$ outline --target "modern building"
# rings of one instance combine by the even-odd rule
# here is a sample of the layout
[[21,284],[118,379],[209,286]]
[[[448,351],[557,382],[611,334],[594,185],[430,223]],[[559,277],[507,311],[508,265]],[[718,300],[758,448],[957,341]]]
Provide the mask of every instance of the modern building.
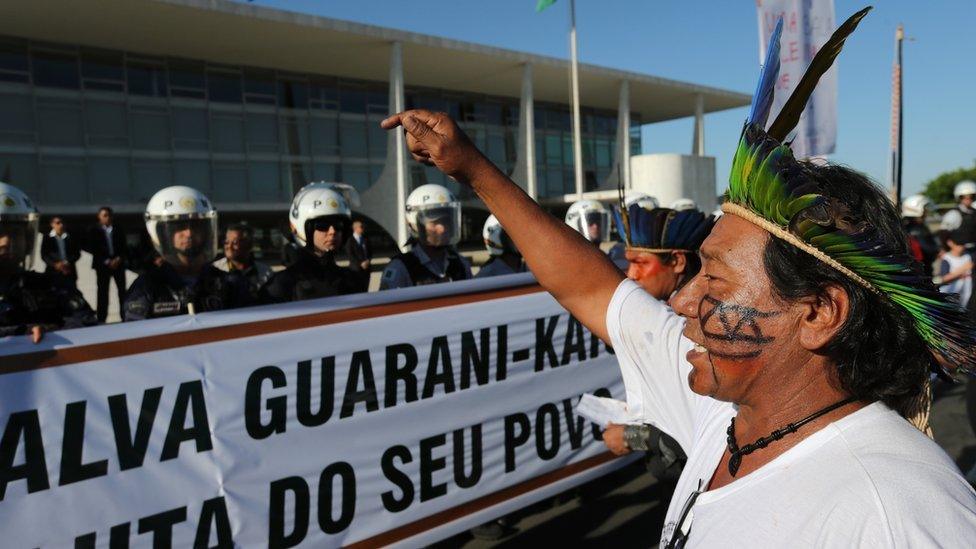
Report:
[[[45,212],[88,217],[103,203],[135,222],[151,194],[170,184],[190,184],[211,196],[225,221],[248,220],[258,228],[267,249],[285,227],[285,212],[293,192],[311,180],[350,182],[362,193],[362,213],[401,242],[406,238],[400,204],[413,187],[430,182],[454,185],[435,170],[413,162],[405,152],[401,132],[384,132],[377,124],[393,110],[417,107],[446,111],[456,118],[486,154],[539,201],[556,207],[575,196],[567,60],[222,0],[68,0],[2,3],[0,15],[0,178],[24,188]],[[749,95],[646,75],[583,64],[580,69],[585,191],[609,191],[622,178],[629,187],[630,156],[641,151],[640,126],[683,117],[696,117],[695,157],[703,155],[704,114],[749,104]],[[478,236],[483,214],[466,216],[468,233]],[[457,189],[472,213],[484,208],[471,194]]]

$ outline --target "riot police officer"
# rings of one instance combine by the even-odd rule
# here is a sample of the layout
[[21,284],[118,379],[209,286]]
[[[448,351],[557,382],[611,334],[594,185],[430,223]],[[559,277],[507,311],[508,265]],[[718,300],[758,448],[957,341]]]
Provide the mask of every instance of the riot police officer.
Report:
[[579,200],[570,206],[565,216],[565,222],[592,243],[597,246],[610,240],[610,214],[608,209],[600,202],[593,200]]
[[522,257],[514,243],[494,215],[490,215],[484,224],[482,233],[486,248],[490,255],[489,261],[484,264],[475,278],[481,278],[525,272],[526,266]]
[[930,278],[933,274],[933,264],[939,253],[939,246],[934,236],[926,224],[926,218],[934,209],[934,205],[930,199],[923,195],[917,194],[908,197],[902,202],[901,209],[903,225],[909,237],[909,244],[913,255],[921,264]]
[[31,334],[34,342],[39,342],[44,332],[65,328],[72,328],[93,325],[97,323],[95,314],[78,290],[72,286],[62,284],[48,273],[38,273],[30,271],[38,231],[39,215],[35,207],[28,197],[16,187],[0,182],[0,336]]
[[425,184],[412,191],[406,201],[406,221],[411,234],[409,251],[398,255],[391,259],[382,276],[380,290],[465,280],[472,277],[470,264],[454,247],[460,239],[461,206],[456,197],[445,187],[435,184]]
[[264,301],[276,303],[343,295],[368,291],[368,272],[355,272],[336,264],[336,254],[342,250],[344,242],[350,234],[351,218],[350,202],[355,202],[354,191],[351,187],[321,182],[306,185],[294,197],[289,213],[291,227],[297,248],[293,263],[284,270],[274,275],[264,288]]
[[171,186],[158,191],[148,202],[145,214],[146,227],[150,240],[162,260],[158,265],[150,263],[145,273],[139,276],[129,289],[124,300],[123,313],[125,321],[137,320],[235,308],[247,304],[247,287],[244,279],[232,277],[216,268],[210,263],[216,253],[217,225],[217,212],[208,198],[196,189],[184,186]]
[[958,203],[956,207],[945,213],[941,222],[940,231],[944,233],[953,233],[968,250],[972,250],[976,245],[976,211],[973,204],[976,197],[976,182],[970,181],[961,181],[955,185],[953,193]]

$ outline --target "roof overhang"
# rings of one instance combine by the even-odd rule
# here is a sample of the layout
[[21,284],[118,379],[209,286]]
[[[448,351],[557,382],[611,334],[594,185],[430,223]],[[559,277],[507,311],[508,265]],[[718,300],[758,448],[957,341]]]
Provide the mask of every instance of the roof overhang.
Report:
[[[387,82],[389,78],[390,43],[397,41],[402,44],[405,82],[409,86],[420,86],[519,98],[524,64],[532,63],[535,100],[569,104],[568,65],[566,60],[454,40],[223,0],[41,0],[32,2],[5,2],[0,5],[0,34],[47,41],[123,50],[144,54],[201,59],[211,62]],[[589,108],[617,109],[620,82],[629,81],[631,110],[640,114],[643,123],[693,116],[697,95],[703,96],[705,113],[748,105],[750,95],[620,70],[580,64],[581,102]]]

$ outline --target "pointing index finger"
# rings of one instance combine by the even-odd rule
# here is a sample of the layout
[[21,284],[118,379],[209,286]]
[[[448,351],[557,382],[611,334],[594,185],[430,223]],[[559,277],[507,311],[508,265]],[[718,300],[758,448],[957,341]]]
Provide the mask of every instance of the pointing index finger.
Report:
[[383,120],[380,124],[381,128],[389,130],[397,127],[402,124],[401,118],[404,113],[397,113]]

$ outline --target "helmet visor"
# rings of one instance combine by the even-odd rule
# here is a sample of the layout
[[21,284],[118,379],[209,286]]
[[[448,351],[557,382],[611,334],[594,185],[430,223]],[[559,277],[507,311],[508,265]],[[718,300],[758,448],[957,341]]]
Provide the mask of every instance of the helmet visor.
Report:
[[460,241],[461,212],[460,205],[456,203],[445,206],[430,207],[418,211],[417,218],[418,239],[421,243],[434,247],[451,246],[456,244]]
[[38,224],[38,218],[33,219],[15,220],[0,220],[0,265],[17,266],[27,269],[31,267],[34,254],[34,249],[37,236]]
[[168,262],[175,265],[181,265],[202,264],[213,259],[217,249],[216,239],[217,229],[217,220],[215,215],[209,217],[160,221],[156,222],[156,244],[157,252]]
[[609,223],[609,216],[608,212],[602,211],[590,210],[585,212],[577,218],[577,224],[574,228],[592,242],[595,243],[609,242],[610,238]]

